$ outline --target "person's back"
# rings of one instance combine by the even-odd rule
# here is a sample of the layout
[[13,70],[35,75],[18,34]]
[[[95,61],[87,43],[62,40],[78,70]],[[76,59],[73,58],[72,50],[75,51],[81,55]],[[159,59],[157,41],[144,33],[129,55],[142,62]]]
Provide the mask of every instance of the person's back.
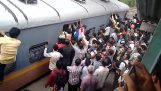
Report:
[[44,51],[44,56],[46,57],[50,57],[49,64],[49,68],[51,71],[55,69],[56,67],[56,63],[59,59],[63,57],[61,53],[58,52],[58,47],[56,43],[53,47],[53,51],[49,53],[47,53],[47,49],[48,45],[46,43]]
[[66,46],[62,48],[59,50],[60,52],[63,56],[62,60],[60,61],[63,61],[65,67],[66,66],[70,66],[74,57],[75,52],[73,48],[69,46],[69,40],[66,40]]
[[62,49],[63,53],[62,51],[63,59],[62,59],[68,66],[71,65],[72,60],[74,57],[74,49],[72,47],[68,46],[64,47]]
[[106,66],[108,65],[108,62],[106,61],[102,61],[102,66],[99,66],[98,70],[97,68],[94,74],[96,76],[98,80],[97,88],[98,90],[99,91],[103,88],[106,78],[109,72],[109,70]]
[[77,91],[77,89],[79,85],[80,81],[80,74],[82,70],[82,66],[80,66],[81,62],[81,59],[76,59],[75,61],[75,65],[73,66],[68,66],[67,69],[69,71],[69,75],[68,86],[68,91]]
[[84,77],[82,81],[81,85],[80,89],[81,87],[81,91],[95,91],[96,89],[97,83],[98,85],[98,80],[96,76],[93,75],[94,69],[94,68],[91,64],[88,68],[88,70],[89,74]]
[[95,70],[100,66],[102,65],[100,59],[101,61],[101,55],[97,54],[96,55],[96,61],[95,59],[93,63],[94,69]]
[[88,68],[87,70],[88,67],[91,63],[90,59],[85,59],[85,63],[82,68],[82,70],[80,76],[81,81],[88,73]]
[[89,74],[83,78],[82,83],[82,84],[86,84],[84,85],[80,85],[82,86],[80,87],[85,89],[82,91],[95,91],[96,87],[98,82],[96,76],[92,75],[89,75]]
[[7,64],[10,64],[15,62],[16,60],[17,50],[21,43],[20,39],[19,41],[18,39],[19,33],[20,35],[21,30],[17,28],[12,28],[9,32],[9,36],[11,37],[9,37],[2,32],[0,32],[1,35],[3,35],[3,37],[0,37],[0,84],[4,83],[3,82],[4,76],[4,71]]
[[65,70],[62,69],[62,62],[58,61],[57,60],[56,66],[57,68],[55,70],[51,71],[50,75],[49,76],[48,80],[45,85],[45,88],[47,88],[49,84],[50,87],[53,87],[53,91],[55,91],[56,89],[56,91],[61,89],[62,87],[63,89],[67,81],[67,75],[65,71]]
[[0,63],[5,64],[13,63],[16,59],[17,51],[17,50],[21,43],[21,41],[16,38],[12,38],[12,37],[13,36],[9,37],[5,35],[3,36],[5,37],[0,37]]

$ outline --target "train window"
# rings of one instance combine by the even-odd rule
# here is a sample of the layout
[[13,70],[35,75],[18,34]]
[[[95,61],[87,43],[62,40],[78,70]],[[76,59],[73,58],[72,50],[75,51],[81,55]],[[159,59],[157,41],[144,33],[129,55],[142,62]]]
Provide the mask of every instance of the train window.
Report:
[[22,2],[26,4],[37,4],[37,0],[19,0]]
[[105,25],[103,24],[99,26],[101,28],[99,29],[104,29],[105,27]]
[[43,46],[49,42],[44,42],[36,45],[31,46],[29,49],[29,61],[32,63],[40,60],[44,58],[43,54],[44,50],[45,47]]
[[69,24],[65,24],[64,26],[63,24],[63,31],[67,31],[69,26]]
[[89,29],[86,31],[86,34],[90,34],[89,35],[95,32],[95,28],[97,27],[93,27]]

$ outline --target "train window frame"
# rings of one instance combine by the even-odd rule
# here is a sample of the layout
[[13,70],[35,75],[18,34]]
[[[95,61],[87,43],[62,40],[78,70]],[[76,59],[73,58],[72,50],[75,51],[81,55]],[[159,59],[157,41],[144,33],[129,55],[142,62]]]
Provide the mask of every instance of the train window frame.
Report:
[[47,42],[43,42],[38,44],[37,44],[30,47],[29,50],[29,62],[32,63],[39,61],[45,58],[43,54],[44,52],[45,46],[44,45],[49,43]]
[[67,32],[66,31],[68,30],[69,26],[69,24],[64,24],[63,27],[63,31]]

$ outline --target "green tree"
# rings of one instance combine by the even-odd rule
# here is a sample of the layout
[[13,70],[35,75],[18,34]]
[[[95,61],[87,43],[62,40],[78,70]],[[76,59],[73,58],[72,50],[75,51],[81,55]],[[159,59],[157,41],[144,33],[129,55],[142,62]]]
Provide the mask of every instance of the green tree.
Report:
[[125,3],[131,7],[137,6],[136,5],[136,0],[118,0]]

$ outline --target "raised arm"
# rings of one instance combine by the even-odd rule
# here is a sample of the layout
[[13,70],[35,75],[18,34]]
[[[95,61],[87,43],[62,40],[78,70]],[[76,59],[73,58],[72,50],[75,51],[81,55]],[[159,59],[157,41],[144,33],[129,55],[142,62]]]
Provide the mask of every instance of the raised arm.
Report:
[[43,55],[46,57],[51,57],[51,53],[47,53],[48,44],[45,44],[45,47]]
[[85,39],[87,38],[84,38],[83,37],[82,42],[84,46],[82,47],[87,48],[88,48],[88,46],[89,42]]

